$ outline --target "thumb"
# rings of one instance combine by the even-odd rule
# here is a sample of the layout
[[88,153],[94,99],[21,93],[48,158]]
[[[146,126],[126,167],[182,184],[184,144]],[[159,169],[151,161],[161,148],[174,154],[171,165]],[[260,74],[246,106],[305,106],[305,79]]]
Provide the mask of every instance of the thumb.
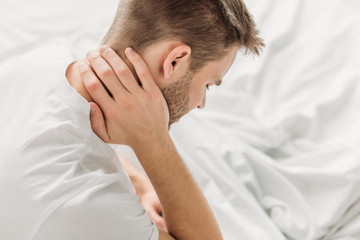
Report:
[[91,109],[90,110],[90,116],[91,126],[95,134],[105,142],[109,142],[110,140],[110,138],[108,134],[105,121],[104,116],[101,110],[97,104],[93,102],[90,102]]

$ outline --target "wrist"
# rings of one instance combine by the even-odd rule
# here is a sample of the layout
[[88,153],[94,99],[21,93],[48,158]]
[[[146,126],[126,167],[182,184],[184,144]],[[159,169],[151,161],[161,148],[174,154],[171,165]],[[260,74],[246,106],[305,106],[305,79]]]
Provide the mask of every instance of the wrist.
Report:
[[140,162],[143,163],[143,161],[150,158],[152,159],[156,158],[157,155],[163,155],[167,153],[172,146],[173,148],[173,143],[168,132],[166,132],[159,137],[152,139],[146,140],[139,142],[133,146],[131,146],[134,152],[137,156]]

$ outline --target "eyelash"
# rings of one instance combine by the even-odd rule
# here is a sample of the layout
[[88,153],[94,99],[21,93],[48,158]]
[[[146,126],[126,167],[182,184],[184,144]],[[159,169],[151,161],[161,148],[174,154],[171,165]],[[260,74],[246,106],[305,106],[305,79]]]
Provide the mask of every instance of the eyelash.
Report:
[[208,91],[210,86],[208,84],[207,83],[206,88]]

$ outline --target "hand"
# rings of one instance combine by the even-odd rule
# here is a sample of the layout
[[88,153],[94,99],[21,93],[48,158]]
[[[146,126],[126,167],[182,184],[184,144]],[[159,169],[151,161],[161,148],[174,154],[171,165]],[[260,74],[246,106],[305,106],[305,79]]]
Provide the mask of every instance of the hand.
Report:
[[[95,103],[91,103],[92,110],[90,116],[93,130],[104,142],[128,145],[134,149],[143,148],[150,143],[160,141],[168,138],[168,132],[169,114],[166,102],[160,90],[155,83],[148,68],[140,55],[130,48],[125,49],[126,56],[134,67],[142,86],[140,86],[131,71],[122,59],[109,47],[105,46],[100,48],[101,56],[98,51],[93,51],[89,53],[87,59],[91,65],[92,69],[84,62],[80,63],[79,71],[84,84],[90,95],[94,99]],[[105,86],[112,96],[109,95],[104,86]]]
[[159,229],[166,231],[166,226],[165,221],[163,215],[163,210],[159,199],[157,195],[153,186],[147,176],[129,162],[122,156],[119,153],[118,156],[126,171],[136,191],[136,193],[139,197],[141,205],[146,209],[152,221],[156,224]]
[[163,215],[163,210],[159,199],[152,185],[147,177],[145,177],[142,182],[141,185],[134,185],[135,189],[139,196],[141,205],[146,209],[149,215],[152,220],[157,226],[158,228],[162,230],[167,231],[165,221]]

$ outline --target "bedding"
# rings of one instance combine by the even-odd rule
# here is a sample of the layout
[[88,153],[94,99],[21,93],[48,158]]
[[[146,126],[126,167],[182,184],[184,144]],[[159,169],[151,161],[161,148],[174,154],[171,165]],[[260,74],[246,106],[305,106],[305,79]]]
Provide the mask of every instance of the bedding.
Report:
[[[172,127],[171,134],[180,153],[204,192],[219,222],[225,239],[248,239],[351,240],[360,239],[360,90],[359,86],[360,74],[360,2],[355,0],[246,0],[247,5],[254,16],[267,46],[260,57],[240,53],[220,88],[210,88],[206,109],[194,111]],[[87,50],[97,47],[113,18],[118,1],[73,0],[51,1],[40,0],[24,1],[2,0],[0,4],[0,64],[12,57],[47,43],[60,43],[68,46],[79,57],[84,56]],[[131,150],[119,146],[117,150],[128,156],[134,163],[138,164]]]
[[[219,221],[230,239],[258,239],[261,232],[261,239],[283,239],[262,225],[269,220],[288,239],[359,239],[359,201],[360,193],[359,182],[360,170],[359,153],[360,67],[359,48],[360,36],[359,11],[339,1],[292,1],[249,1],[248,5],[254,14],[267,45],[261,57],[257,58],[239,56],[220,89],[210,89],[206,110],[193,113],[172,130],[179,148],[186,146],[190,151],[183,148],[181,152],[188,152],[184,156],[191,168],[207,169],[211,166],[220,171],[194,171],[200,182],[208,181],[206,185],[202,184],[204,191],[215,192],[207,187],[216,185],[219,192],[217,198],[211,198],[212,205],[217,209],[226,201],[234,210],[228,211],[228,219]],[[242,202],[248,199],[248,194],[255,197],[255,201],[262,207],[263,211]],[[186,144],[186,139],[195,134],[199,135],[199,144]],[[213,138],[200,136],[208,136],[209,128],[218,133]],[[237,221],[239,224],[231,230],[227,222]],[[249,225],[258,227],[256,231],[249,230]],[[225,166],[218,166],[219,162]]]

